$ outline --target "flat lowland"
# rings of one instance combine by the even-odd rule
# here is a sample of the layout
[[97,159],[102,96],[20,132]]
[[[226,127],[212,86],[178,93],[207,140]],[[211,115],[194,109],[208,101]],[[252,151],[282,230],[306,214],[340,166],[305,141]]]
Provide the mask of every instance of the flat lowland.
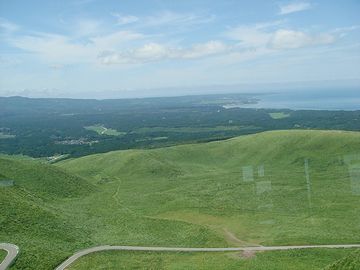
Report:
[[[360,243],[360,189],[359,185],[360,151],[360,133],[336,131],[308,131],[274,131],[239,137],[224,141],[171,147],[158,149],[117,151],[62,161],[53,165],[41,164],[35,161],[15,160],[9,157],[0,159],[0,170],[5,179],[14,179],[15,186],[4,189],[5,196],[0,197],[0,207],[7,210],[0,213],[0,237],[1,241],[17,244],[22,251],[13,269],[52,269],[77,250],[103,244],[178,247],[230,247],[254,245],[268,245],[345,244]],[[351,250],[305,250],[270,252],[251,254],[225,253],[173,254],[165,253],[105,252],[86,256],[73,265],[73,269],[103,269],[117,269],[120,262],[130,269],[191,269],[188,265],[204,265],[203,269],[265,269],[311,269],[320,269],[351,252]]]

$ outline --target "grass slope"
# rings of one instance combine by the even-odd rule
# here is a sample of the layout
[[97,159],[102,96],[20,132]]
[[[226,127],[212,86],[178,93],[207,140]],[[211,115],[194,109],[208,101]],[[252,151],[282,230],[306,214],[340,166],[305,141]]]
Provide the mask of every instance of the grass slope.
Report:
[[359,250],[341,259],[324,269],[326,270],[356,270],[360,269],[360,252]]
[[345,255],[350,251],[346,250],[333,250],[329,249],[319,250],[313,250],[281,251],[265,252],[256,254],[256,256],[246,258],[243,254],[231,252],[229,253],[198,253],[194,254],[184,253],[164,253],[140,252],[118,252],[114,251],[108,252],[101,252],[84,257],[75,263],[70,270],[101,269],[164,269],[173,270],[177,269],[196,270],[216,270],[220,269],[233,270],[296,270],[322,270],[324,266]]
[[91,244],[87,239],[86,231],[77,228],[74,222],[65,218],[57,211],[56,207],[57,201],[83,196],[96,188],[83,179],[71,175],[58,168],[37,162],[1,157],[0,160],[0,181],[3,179],[10,179],[15,182],[14,186],[6,187],[0,187],[0,191],[1,195],[0,200],[0,242],[14,243],[20,247],[21,253],[14,267],[18,269],[51,269],[56,261],[61,261],[71,247],[79,247],[79,245]]
[[[0,179],[14,180],[16,185],[9,187],[0,187],[0,242],[16,243],[21,249],[21,254],[12,269],[52,269],[75,251],[95,245],[109,244],[120,245],[208,247],[259,244],[269,245],[351,243],[360,242],[360,215],[359,196],[356,183],[359,164],[360,134],[355,132],[319,131],[278,131],[240,137],[225,141],[193,145],[186,145],[160,149],[119,151],[62,161],[53,165],[12,158],[0,158]],[[302,260],[301,255],[321,262],[316,267],[323,267],[331,262],[330,258],[337,259],[345,255],[345,251],[335,250],[331,256],[325,251],[304,252],[300,251],[277,253],[261,253],[249,262],[240,262],[226,254],[210,255],[162,255],[145,254],[135,261],[139,268],[146,269],[149,264],[155,269],[167,268],[173,260],[176,264],[172,269],[187,269],[193,260],[204,262],[209,259],[216,265],[224,259],[224,268],[251,266],[255,269],[260,269],[268,259],[277,267],[291,265],[292,259],[298,255],[298,265],[313,265],[312,259]],[[85,258],[101,263],[105,260],[117,264],[118,258],[114,255],[93,255]],[[123,254],[121,258],[131,263],[135,255]],[[89,262],[84,261],[85,269]]]
[[[89,179],[95,184],[99,185],[104,193],[103,198],[111,196],[114,201],[106,210],[100,210],[104,219],[109,211],[113,214],[106,220],[107,232],[113,231],[110,238],[103,232],[97,232],[98,240],[105,239],[111,243],[176,246],[237,246],[253,244],[276,245],[350,243],[360,242],[360,222],[359,191],[356,185],[356,170],[359,166],[360,134],[355,132],[325,131],[275,131],[240,137],[225,141],[193,145],[186,145],[160,149],[119,151],[85,157],[60,163],[60,166]],[[122,227],[145,219],[143,225],[151,221],[163,221],[160,238],[154,238],[131,230],[132,237],[128,238],[118,232],[128,232]],[[186,234],[180,242],[178,238],[168,236],[169,232],[176,232],[179,228],[165,229],[177,222],[203,228],[204,238],[199,239],[196,230]],[[120,224],[115,212],[115,208],[135,217],[138,221],[132,220],[127,224]],[[155,224],[153,230],[160,229]],[[84,215],[79,211],[78,216]]]

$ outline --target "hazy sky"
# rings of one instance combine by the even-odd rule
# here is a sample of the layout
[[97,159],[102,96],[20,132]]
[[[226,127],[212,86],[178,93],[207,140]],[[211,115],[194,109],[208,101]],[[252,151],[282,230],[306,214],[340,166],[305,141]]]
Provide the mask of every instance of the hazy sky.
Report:
[[219,84],[249,84],[282,82],[360,79],[360,0],[275,1],[263,0],[215,0],[148,0],[144,1],[108,0],[38,1],[0,0],[0,95],[64,96],[85,95],[94,92],[107,93],[166,87],[174,87],[169,90],[181,92],[180,88]]

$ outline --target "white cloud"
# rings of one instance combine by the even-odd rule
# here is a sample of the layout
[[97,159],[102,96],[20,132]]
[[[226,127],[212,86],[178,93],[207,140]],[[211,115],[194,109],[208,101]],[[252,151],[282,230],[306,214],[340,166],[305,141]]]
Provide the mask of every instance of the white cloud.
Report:
[[98,57],[102,64],[110,65],[111,64],[120,64],[139,63],[143,63],[163,60],[172,59],[193,59],[200,58],[208,56],[217,55],[227,52],[229,52],[232,48],[219,41],[211,41],[203,43],[195,44],[193,46],[186,48],[174,47],[162,44],[152,42],[144,45],[138,48],[126,51],[122,51],[118,52],[114,51],[104,51],[99,54]]
[[61,35],[51,34],[40,34],[23,36],[11,39],[10,42],[17,48],[40,55],[41,57],[50,62],[69,62],[73,63],[74,59],[80,59],[84,60],[90,57],[91,53],[87,45],[82,44],[78,43],[74,43],[66,37]]
[[125,25],[137,22],[138,20],[139,22],[139,18],[135,16],[131,15],[122,15],[118,13],[113,13],[112,15],[116,17],[117,20],[117,24],[121,25]]
[[350,32],[355,31],[360,29],[360,25],[351,25],[353,26],[343,27],[336,28],[330,32],[337,35],[339,35],[340,38],[342,38],[348,35]]
[[235,28],[228,30],[224,35],[232,40],[234,40],[239,41],[241,46],[248,47],[256,47],[263,46],[267,44],[271,37],[271,33],[269,33],[260,28],[255,25],[256,26],[239,26]]
[[140,33],[132,31],[118,31],[106,35],[96,36],[89,39],[93,42],[95,48],[97,48],[101,50],[106,50],[115,49],[124,44],[128,42],[136,40],[144,39],[147,37],[146,36]]
[[102,24],[101,22],[97,20],[85,19],[81,19],[74,23],[74,28],[73,30],[75,35],[81,37],[83,37],[95,35],[101,33],[101,32],[103,29]]
[[295,31],[282,29],[275,32],[272,38],[271,42],[271,46],[276,49],[294,49],[308,46],[321,45],[329,44],[335,42],[335,36],[325,33],[314,35],[310,35],[300,31]]
[[147,61],[152,61],[171,57],[172,53],[172,49],[161,44],[155,43],[148,43],[141,47],[137,49],[136,49],[129,53],[129,57],[133,58],[134,60]]
[[[335,29],[326,33],[310,33],[284,28],[285,20],[283,20],[247,25],[242,25],[229,29],[222,35],[228,39],[220,40],[210,40],[199,43],[191,43],[180,45],[179,41],[172,40],[165,34],[155,35],[146,35],[134,30],[126,30],[116,31],[111,28],[101,31],[104,26],[101,21],[91,20],[80,20],[74,26],[69,35],[63,35],[47,33],[40,33],[5,35],[4,41],[8,42],[11,46],[31,53],[53,69],[74,64],[103,64],[107,65],[116,64],[138,64],[159,61],[197,59],[209,57],[211,60],[227,56],[234,59],[243,59],[271,53],[279,50],[299,48],[333,43],[343,32],[358,29],[354,26],[349,28]],[[154,17],[146,17],[141,19],[141,23],[127,16],[123,17],[123,23],[133,21],[137,24],[147,23],[154,25],[162,25],[193,24],[208,21],[208,18],[191,14],[181,14],[169,12],[164,12],[156,21]],[[82,36],[75,33],[81,31]],[[8,28],[15,29],[9,24]]]
[[130,31],[118,31],[111,34],[89,38],[87,42],[77,40],[67,36],[54,34],[43,33],[39,33],[35,35],[28,35],[11,38],[7,40],[12,46],[38,55],[44,60],[53,64],[54,65],[64,64],[96,62],[97,56],[101,51],[118,49],[125,45],[127,42],[144,38],[142,34]]
[[0,28],[1,32],[10,33],[17,31],[19,28],[19,26],[18,25],[11,22],[5,19],[1,18],[0,19]]
[[124,25],[139,28],[151,28],[163,26],[167,26],[175,28],[181,28],[185,26],[203,24],[211,22],[215,19],[215,16],[213,15],[189,13],[182,13],[170,11],[163,11],[154,15],[139,17],[132,15],[127,15],[116,13],[111,14],[117,19],[117,25]]
[[229,51],[231,50],[231,46],[229,46],[220,41],[211,41],[204,43],[200,44],[196,44],[194,45],[188,50],[183,51],[181,57],[184,58],[197,58],[224,53]]
[[303,11],[312,8],[312,7],[311,3],[307,2],[295,2],[288,4],[284,5],[280,5],[279,8],[280,8],[279,15],[284,15],[288,14]]
[[150,26],[171,25],[175,25],[179,26],[199,24],[207,23],[212,21],[216,18],[215,17],[214,15],[207,16],[203,15],[199,15],[191,13],[177,13],[169,11],[165,11],[153,16],[149,16],[144,18],[143,22],[145,27],[146,26]]
[[239,26],[229,30],[225,34],[225,36],[233,40],[240,41],[239,46],[241,47],[257,49],[259,48],[288,49],[293,49],[311,46],[329,44],[335,42],[336,36],[332,33],[323,33],[311,34],[301,31],[279,28],[283,22],[277,22],[267,23],[251,25]]

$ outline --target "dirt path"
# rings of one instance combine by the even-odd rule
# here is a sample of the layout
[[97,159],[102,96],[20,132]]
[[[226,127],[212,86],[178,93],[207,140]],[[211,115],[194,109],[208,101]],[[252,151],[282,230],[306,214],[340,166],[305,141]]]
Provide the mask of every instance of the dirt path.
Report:
[[233,244],[236,246],[244,246],[242,247],[251,246],[261,246],[256,244],[255,244],[244,241],[236,237],[236,235],[227,229],[225,228],[223,229],[225,238],[226,239],[228,243]]

